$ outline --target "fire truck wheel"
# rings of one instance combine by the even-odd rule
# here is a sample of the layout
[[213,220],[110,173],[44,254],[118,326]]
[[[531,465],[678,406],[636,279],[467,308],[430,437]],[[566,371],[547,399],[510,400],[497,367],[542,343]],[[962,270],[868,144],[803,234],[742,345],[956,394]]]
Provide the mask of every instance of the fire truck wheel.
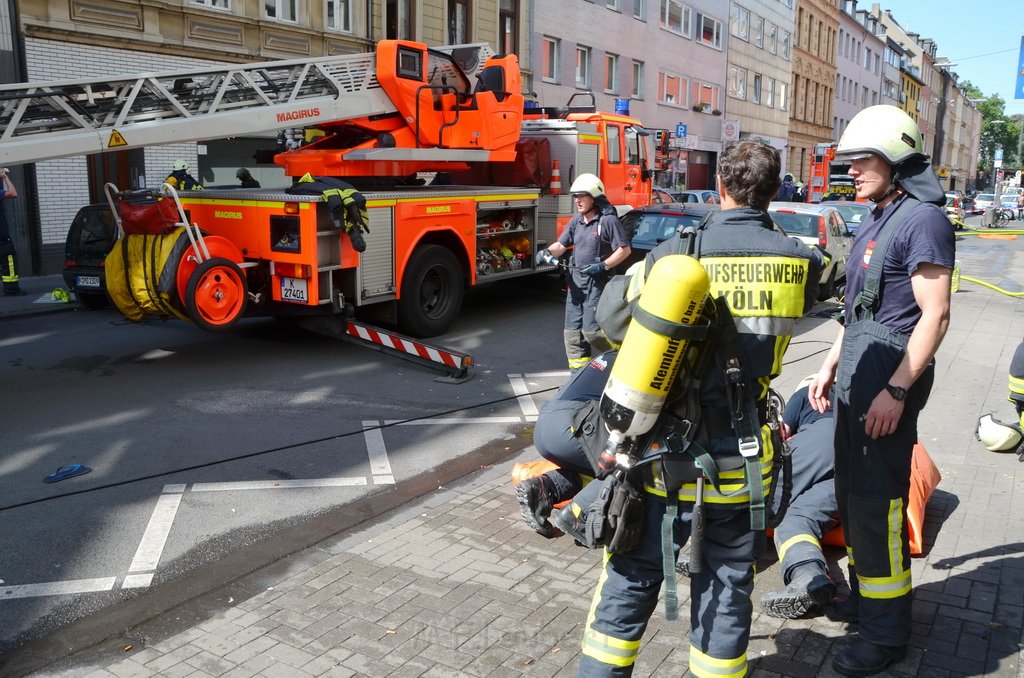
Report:
[[398,319],[402,331],[413,336],[428,337],[443,333],[454,321],[460,311],[464,290],[462,272],[457,259],[451,251],[441,245],[427,245],[417,250],[411,258],[401,285],[401,296],[398,302]]
[[196,325],[207,331],[219,331],[231,326],[244,312],[247,299],[247,289],[246,280],[238,265],[227,259],[214,257],[199,264],[189,277],[185,300],[186,312]]

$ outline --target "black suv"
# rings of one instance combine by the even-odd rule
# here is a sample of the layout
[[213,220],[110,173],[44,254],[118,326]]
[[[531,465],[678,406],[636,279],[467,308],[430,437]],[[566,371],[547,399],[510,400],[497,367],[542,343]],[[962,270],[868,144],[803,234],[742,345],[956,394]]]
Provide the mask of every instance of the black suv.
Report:
[[680,227],[698,226],[709,213],[719,211],[719,205],[693,203],[665,203],[632,210],[625,214],[621,219],[627,237],[631,242],[631,256],[617,269],[621,272],[634,262],[642,259],[660,243],[672,237]]
[[82,207],[73,220],[66,239],[65,256],[63,275],[66,286],[75,293],[80,303],[85,307],[91,309],[101,308],[107,305],[107,300],[104,261],[117,239],[117,228],[115,220],[107,202]]

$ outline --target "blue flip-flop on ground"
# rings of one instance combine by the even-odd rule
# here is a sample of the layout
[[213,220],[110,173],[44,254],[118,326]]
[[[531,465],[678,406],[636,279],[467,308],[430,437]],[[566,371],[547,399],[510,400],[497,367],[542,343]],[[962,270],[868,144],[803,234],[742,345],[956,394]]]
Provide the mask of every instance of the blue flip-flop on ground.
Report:
[[47,476],[43,480],[44,483],[54,483],[72,477],[88,473],[93,469],[77,463],[63,466],[59,468],[53,473]]

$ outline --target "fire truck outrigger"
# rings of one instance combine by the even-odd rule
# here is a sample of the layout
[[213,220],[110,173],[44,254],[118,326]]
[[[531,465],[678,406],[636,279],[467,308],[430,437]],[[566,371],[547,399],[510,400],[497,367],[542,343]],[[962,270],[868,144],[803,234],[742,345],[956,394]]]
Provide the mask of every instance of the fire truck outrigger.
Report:
[[[169,265],[175,281],[153,313],[188,317],[206,330],[223,330],[247,315],[350,320],[355,314],[397,324],[402,331],[422,338],[443,333],[458,316],[465,286],[552,269],[534,264],[534,253],[554,240],[573,212],[569,197],[549,188],[552,161],[568,182],[584,171],[601,175],[610,201],[621,210],[649,203],[651,185],[643,127],[630,116],[597,112],[592,104],[555,109],[525,108],[517,57],[496,55],[483,44],[431,47],[414,41],[384,40],[370,53],[97,80],[0,86],[0,163],[9,164],[158,144],[216,138],[303,125],[324,130],[324,136],[305,146],[278,154],[274,159],[294,181],[302,177],[344,179],[365,198],[365,251],[357,252],[323,195],[302,195],[292,190],[246,189],[164,192],[153,200],[180,200],[174,229],[194,228],[190,241]],[[438,173],[431,185],[423,185],[422,173]],[[134,293],[159,283],[129,285]],[[133,233],[131,219],[124,219],[126,232]],[[127,256],[129,266],[142,254]]]

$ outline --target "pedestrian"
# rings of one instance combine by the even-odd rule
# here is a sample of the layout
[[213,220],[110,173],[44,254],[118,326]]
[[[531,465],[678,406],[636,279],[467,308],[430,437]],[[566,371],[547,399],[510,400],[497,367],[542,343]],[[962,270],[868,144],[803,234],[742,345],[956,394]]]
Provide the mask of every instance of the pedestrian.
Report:
[[[643,635],[664,582],[667,602],[675,599],[675,561],[682,546],[691,538],[698,468],[707,468],[710,482],[703,483],[703,555],[690,580],[690,671],[696,676],[745,676],[751,619],[754,564],[765,548],[764,504],[772,472],[774,449],[767,423],[767,396],[770,380],[781,372],[781,361],[797,319],[812,308],[823,263],[820,253],[777,231],[766,209],[780,188],[780,160],[777,151],[758,141],[745,140],[728,144],[719,159],[718,181],[722,210],[706,217],[694,235],[675,234],[632,268],[627,298],[609,295],[601,304],[632,301],[642,288],[649,265],[662,256],[685,253],[689,245],[709,275],[720,340],[704,346],[716,359],[700,361],[707,369],[692,379],[676,379],[682,391],[672,393],[656,424],[651,441],[642,451],[646,462],[633,468],[625,478],[643,500],[635,522],[623,520],[625,530],[639,537],[633,546],[606,547],[603,570],[585,626],[579,676],[631,676]],[[575,500],[557,513],[576,523],[568,533],[582,533],[583,518],[574,510]],[[599,411],[573,423],[582,430],[603,426]],[[619,344],[623,336],[612,330],[610,339]],[[689,445],[676,446],[680,436],[688,437]],[[742,447],[736,430],[747,431]],[[696,419],[700,426],[683,426]],[[665,616],[675,615],[670,605]]]
[[1021,192],[1017,194],[1017,220],[1024,220],[1024,190],[1021,190]]
[[17,191],[7,169],[0,169],[0,280],[2,280],[2,290],[4,296],[16,296],[26,294],[21,288],[17,265],[17,253],[10,232],[10,228],[6,213],[6,200],[19,197]]
[[164,181],[177,190],[202,190],[203,186],[189,173],[190,169],[189,164],[184,160],[179,159],[174,162],[172,171]]
[[836,159],[849,163],[858,199],[873,201],[873,209],[859,227],[849,261],[844,325],[809,389],[810,401],[822,413],[830,402],[829,389],[835,386],[836,450],[836,493],[849,559],[850,597],[833,605],[829,617],[859,623],[858,638],[833,659],[833,668],[842,675],[871,676],[904,657],[911,637],[912,582],[908,531],[900,528],[906,524],[913,448],[917,438],[917,418],[929,395],[934,378],[934,357],[949,324],[951,275],[955,256],[955,238],[944,213],[945,195],[923,149],[921,132],[915,122],[896,106],[880,105],[864,109],[851,120],[836,149]]
[[241,168],[236,171],[236,177],[240,182],[241,188],[260,188],[261,186],[260,182],[254,178],[247,168]]
[[[767,593],[760,600],[762,607],[769,616],[794,619],[813,611],[822,612],[838,589],[828,573],[827,563],[821,545],[822,537],[839,523],[839,517],[834,485],[834,450],[835,426],[831,407],[821,414],[810,406],[807,385],[796,390],[787,403],[783,415],[792,466],[791,496],[782,519],[774,529],[773,537],[785,586],[783,591]],[[781,493],[777,489],[774,497],[781,503]]]
[[796,187],[794,183],[792,174],[787,173],[784,177],[777,198],[778,201],[784,201],[788,202],[793,200],[796,191]]
[[566,300],[564,331],[564,343],[570,369],[575,370],[585,367],[594,355],[610,347],[602,335],[595,319],[598,300],[614,268],[629,257],[631,250],[622,225],[613,207],[606,199],[603,182],[593,174],[586,173],[578,176],[570,188],[577,212],[557,241],[537,255],[537,263],[545,262],[552,263],[571,248],[573,252],[569,269],[569,287]]

